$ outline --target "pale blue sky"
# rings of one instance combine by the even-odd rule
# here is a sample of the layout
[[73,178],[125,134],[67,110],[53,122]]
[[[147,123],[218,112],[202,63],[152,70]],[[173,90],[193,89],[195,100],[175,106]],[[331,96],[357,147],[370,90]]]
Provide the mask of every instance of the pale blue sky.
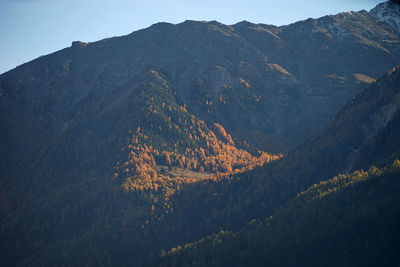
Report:
[[158,22],[180,23],[187,19],[194,20],[216,20],[226,24],[232,24],[245,20],[256,23],[283,25],[311,17],[316,18],[326,15],[347,11],[369,10],[383,0],[305,0],[301,1],[289,0],[284,1],[270,0],[244,0],[240,1],[232,0],[145,0],[141,1],[133,0],[0,0],[0,74],[31,60],[69,46],[73,40],[79,40],[87,42],[96,41],[108,37],[124,35],[149,26]]

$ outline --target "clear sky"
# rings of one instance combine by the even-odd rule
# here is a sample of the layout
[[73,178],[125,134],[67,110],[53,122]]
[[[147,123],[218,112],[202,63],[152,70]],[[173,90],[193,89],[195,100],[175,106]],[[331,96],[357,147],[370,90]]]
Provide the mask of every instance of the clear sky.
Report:
[[369,10],[379,3],[386,0],[305,0],[301,1],[291,0],[196,0],[55,0],[0,0],[0,74],[40,56],[48,54],[71,45],[71,41],[78,40],[88,42],[96,41],[104,38],[129,34],[133,31],[148,27],[156,22],[163,22],[180,23],[187,19],[194,20],[215,20],[227,24],[232,24],[245,20],[256,23],[262,23],[280,25],[288,24],[311,17],[316,18],[326,15],[347,11]]

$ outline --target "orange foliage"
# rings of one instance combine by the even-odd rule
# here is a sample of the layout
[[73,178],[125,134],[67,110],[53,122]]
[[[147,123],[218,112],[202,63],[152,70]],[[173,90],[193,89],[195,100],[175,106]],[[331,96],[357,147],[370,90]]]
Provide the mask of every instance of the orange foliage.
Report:
[[[175,149],[171,150],[164,149],[168,145],[164,144],[156,148],[152,146],[151,139],[144,133],[142,128],[138,127],[135,134],[128,140],[126,146],[121,150],[129,152],[127,161],[117,164],[114,178],[119,178],[122,184],[122,188],[127,191],[148,191],[161,192],[164,197],[167,197],[175,191],[180,189],[186,183],[198,182],[205,179],[222,179],[234,174],[246,171],[262,165],[271,161],[279,159],[282,155],[278,154],[273,155],[261,151],[257,157],[244,150],[237,148],[234,143],[230,134],[227,133],[223,126],[217,123],[213,125],[217,135],[210,129],[208,129],[203,121],[196,121],[192,118],[190,121],[192,130],[188,135],[190,140],[193,140],[195,144],[205,144],[201,147],[191,146],[180,140],[174,144],[169,144]],[[180,177],[170,177],[164,172],[157,170],[157,166],[167,166],[170,168],[177,167],[201,173],[213,173],[213,175],[203,176],[206,178]],[[178,131],[182,130],[176,124],[175,126]]]

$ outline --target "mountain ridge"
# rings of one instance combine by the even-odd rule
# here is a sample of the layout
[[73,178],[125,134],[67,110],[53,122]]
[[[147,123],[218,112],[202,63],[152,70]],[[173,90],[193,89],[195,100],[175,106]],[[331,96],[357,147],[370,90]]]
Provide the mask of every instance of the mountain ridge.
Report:
[[[382,73],[372,72],[371,62],[345,61],[327,68],[328,64],[317,61],[330,57],[337,57],[336,52],[326,54],[329,49],[312,48],[313,44],[308,44],[309,33],[314,41],[325,42],[327,46],[334,45],[329,38],[339,38],[332,35],[317,21],[329,19],[328,24],[339,23],[342,19],[349,20],[346,16],[337,15],[314,20],[308,20],[281,27],[245,23],[226,26],[216,22],[208,23],[189,21],[175,25],[169,24],[157,24],[145,30],[141,30],[119,38],[110,38],[83,46],[68,48],[52,54],[71,58],[58,66],[60,78],[65,80],[78,62],[83,61],[83,67],[90,54],[96,71],[81,68],[79,76],[94,81],[89,87],[81,81],[72,85],[70,94],[73,98],[72,104],[82,99],[92,88],[117,85],[131,76],[139,73],[143,67],[152,68],[165,76],[178,92],[181,100],[197,111],[200,107],[184,95],[193,93],[189,89],[198,79],[208,88],[212,88],[209,98],[215,104],[214,113],[229,131],[234,131],[235,135],[242,135],[236,127],[248,128],[255,132],[267,132],[260,136],[268,146],[263,149],[281,153],[293,144],[305,139],[309,134],[303,133],[296,128],[286,129],[289,125],[282,123],[286,120],[298,121],[299,117],[295,115],[303,108],[307,113],[301,116],[313,116],[314,111],[306,111],[311,106],[317,106],[324,118],[322,122],[316,116],[307,128],[314,128],[314,133],[319,129],[340,105],[345,103],[349,93],[338,93],[345,89],[354,88],[353,73],[359,73],[375,78]],[[236,106],[252,104],[251,97],[262,100],[260,109],[266,109],[265,114],[273,112],[273,117],[251,123],[252,119],[247,118],[234,123],[225,115],[221,114],[223,107],[219,100],[220,95],[232,98],[230,104]],[[377,36],[372,43],[363,37],[362,41],[370,50],[377,49],[384,64],[377,65],[374,69],[390,69],[398,60],[399,51],[393,45],[376,42],[382,38]],[[208,40],[220,41],[219,48],[200,41],[190,41],[193,36],[193,29],[197,29],[209,35]],[[332,99],[334,90],[338,91],[335,102],[341,103],[331,107],[326,103],[321,106],[319,97],[324,97],[328,93]],[[250,100],[235,99],[241,85],[250,86],[251,95],[242,95]],[[356,13],[366,26],[374,23],[366,12]],[[285,38],[289,38],[292,43],[302,38],[305,42],[303,48],[289,46]],[[132,54],[133,45],[137,49],[143,49],[142,53],[147,56],[153,54],[157,55],[157,60],[153,57],[146,59],[136,53]],[[294,110],[285,114],[276,111],[285,109],[286,101],[292,101]],[[302,27],[306,27],[310,32],[302,32],[303,37],[291,35]],[[310,101],[307,107],[298,104],[295,97]],[[224,47],[243,47],[237,52],[228,53]],[[343,66],[353,66],[350,75],[343,75]],[[108,65],[95,63],[100,59],[110,61]],[[167,38],[159,36],[159,31],[162,27],[165,33]],[[329,79],[331,86],[324,82],[329,75],[336,78]],[[351,55],[361,55],[359,51],[351,49]],[[60,64],[55,59],[47,68]],[[395,49],[392,56],[387,54],[388,48]],[[208,114],[200,114],[200,119],[207,120]],[[108,84],[99,84],[100,79],[106,80]],[[244,78],[234,73],[247,73]],[[144,44],[148,38],[154,38],[152,42]],[[278,143],[282,143],[281,149],[274,148]],[[388,32],[393,40],[398,40],[392,33]],[[236,54],[244,59],[234,60]],[[281,100],[268,102],[269,98]],[[331,18],[337,18],[338,22],[332,22]],[[166,58],[178,56],[172,61]],[[38,63],[44,62],[45,58],[40,58]],[[215,54],[208,59],[207,54]],[[25,73],[33,79],[38,79],[33,76]],[[309,122],[302,120],[300,125]],[[308,74],[304,71],[307,64]],[[241,138],[246,140],[247,133]],[[131,55],[124,59],[122,55]],[[175,46],[183,46],[176,50]],[[342,59],[348,57],[341,54]],[[134,64],[126,62],[133,60]],[[317,52],[319,59],[315,59]],[[312,62],[307,58],[314,58]],[[168,38],[171,33],[174,37]],[[359,63],[356,67],[353,62]],[[279,93],[276,87],[281,88]],[[284,116],[281,120],[275,119]],[[192,75],[197,72],[197,77]],[[251,35],[247,33],[250,29]]]

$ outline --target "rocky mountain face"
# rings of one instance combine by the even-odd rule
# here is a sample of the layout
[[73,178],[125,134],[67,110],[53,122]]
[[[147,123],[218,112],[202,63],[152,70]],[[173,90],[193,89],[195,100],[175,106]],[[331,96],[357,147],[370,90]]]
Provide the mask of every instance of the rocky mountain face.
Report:
[[[314,135],[334,118],[344,113],[335,114],[341,107],[384,73],[400,63],[400,34],[388,16],[394,19],[397,6],[387,3],[370,11],[351,12],[302,21],[282,27],[246,22],[228,26],[214,21],[206,22],[186,21],[180,24],[159,23],[126,36],[111,38],[92,43],[73,42],[72,46],[25,64],[0,76],[0,185],[1,239],[6,241],[0,250],[5,266],[12,263],[27,264],[46,264],[63,259],[76,263],[84,260],[75,248],[96,241],[99,247],[91,247],[90,253],[97,255],[105,241],[116,245],[101,259],[109,259],[118,254],[121,261],[128,256],[132,264],[136,255],[145,255],[152,249],[209,233],[222,225],[237,225],[274,207],[324,175],[376,161],[367,153],[360,153],[364,147],[377,148],[390,133],[397,133],[392,119],[397,117],[397,94],[392,92],[379,103],[386,103],[381,109],[372,109],[368,122],[356,116],[363,135],[355,128],[351,139],[343,134],[334,137],[336,124],[312,138],[310,142],[293,150],[286,159],[292,167],[270,169],[283,171],[270,187],[266,186],[269,167],[256,167],[278,159],[285,153]],[[228,215],[243,211],[241,216],[231,224],[210,206],[215,199],[226,204],[216,205]],[[260,177],[252,182],[245,178],[229,187],[219,180],[232,174],[242,177]],[[220,187],[227,192],[240,192],[239,207],[230,210],[227,203],[236,201],[234,196],[211,191]],[[299,178],[298,183],[282,196],[277,193],[287,182]],[[203,217],[187,216],[194,207],[204,216],[203,225],[195,224]],[[258,207],[257,200],[271,199],[271,207]],[[335,148],[343,154],[332,166],[326,163],[335,159]],[[328,169],[324,172],[313,166],[316,160]],[[345,130],[353,124],[346,121],[338,128]],[[185,205],[173,205],[176,191],[180,194],[176,199]],[[382,158],[389,158],[388,149],[381,151]],[[61,257],[55,252],[64,247]],[[138,251],[132,257],[132,246]],[[212,200],[203,203],[209,194]],[[176,225],[187,229],[183,233]],[[388,134],[380,133],[383,126]],[[312,172],[306,177],[305,170]],[[159,238],[154,242],[156,232]]]
[[398,1],[394,0],[390,1],[384,2],[378,5],[370,11],[371,14],[376,17],[379,22],[383,22],[387,23],[393,27],[397,32],[400,32],[400,20],[399,16],[400,12],[400,4]]

